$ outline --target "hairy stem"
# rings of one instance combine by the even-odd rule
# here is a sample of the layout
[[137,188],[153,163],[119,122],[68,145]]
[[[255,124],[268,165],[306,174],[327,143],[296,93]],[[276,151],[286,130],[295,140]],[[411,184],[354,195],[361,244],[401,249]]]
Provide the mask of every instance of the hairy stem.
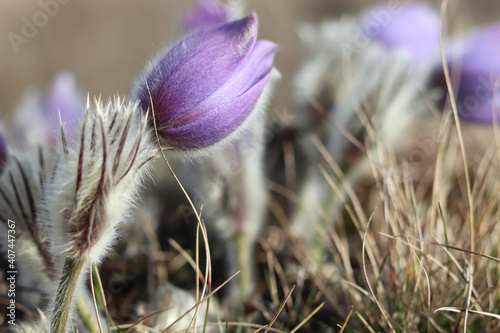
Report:
[[65,261],[61,277],[53,306],[52,313],[53,313],[50,333],[62,333],[66,332],[67,321],[71,307],[73,295],[75,290],[82,267],[86,260],[82,257],[75,258],[67,257]]

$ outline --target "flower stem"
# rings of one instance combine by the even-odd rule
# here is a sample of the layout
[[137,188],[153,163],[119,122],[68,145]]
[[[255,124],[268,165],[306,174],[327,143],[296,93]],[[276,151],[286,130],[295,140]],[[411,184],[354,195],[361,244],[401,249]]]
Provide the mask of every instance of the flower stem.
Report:
[[86,260],[82,257],[75,258],[67,257],[65,261],[55,300],[53,306],[53,314],[50,333],[64,333],[66,330],[67,322],[71,306],[73,296],[78,280],[82,267]]
[[95,318],[95,315],[93,315],[85,298],[82,292],[77,292],[76,297],[76,309],[78,316],[82,323],[85,328],[90,332],[99,332],[99,327]]
[[237,263],[241,272],[239,277],[240,289],[240,296],[244,299],[250,296],[252,289],[252,269],[251,256],[248,237],[244,232],[237,232],[235,238],[236,236],[236,241],[238,257]]

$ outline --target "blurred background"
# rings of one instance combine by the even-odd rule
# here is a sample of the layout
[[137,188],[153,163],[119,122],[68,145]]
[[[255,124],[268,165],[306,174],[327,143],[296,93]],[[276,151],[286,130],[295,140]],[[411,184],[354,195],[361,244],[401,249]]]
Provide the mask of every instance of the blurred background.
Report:
[[[0,113],[5,119],[14,109],[29,88],[45,92],[54,76],[61,70],[70,70],[75,73],[83,91],[106,98],[116,93],[127,94],[132,83],[149,59],[164,46],[171,45],[180,39],[178,26],[181,15],[194,5],[195,0],[176,1],[98,0],[81,1],[73,0],[42,0],[38,1],[0,1]],[[343,14],[355,14],[377,2],[367,0],[248,0],[246,8],[248,12],[256,11],[260,21],[260,38],[272,40],[280,45],[275,64],[284,76],[278,86],[273,103],[275,109],[290,108],[291,79],[302,58],[302,52],[296,32],[299,24],[303,22],[318,22],[323,19],[337,17]],[[500,5],[498,0],[469,0],[463,1],[451,0],[450,5],[449,34],[473,26],[482,25],[500,20]],[[26,29],[27,22],[34,23],[35,19],[39,26],[32,30]],[[51,15],[44,15],[42,3],[48,6]],[[23,37],[23,29],[29,32],[29,38]],[[440,1],[431,1],[438,9]]]

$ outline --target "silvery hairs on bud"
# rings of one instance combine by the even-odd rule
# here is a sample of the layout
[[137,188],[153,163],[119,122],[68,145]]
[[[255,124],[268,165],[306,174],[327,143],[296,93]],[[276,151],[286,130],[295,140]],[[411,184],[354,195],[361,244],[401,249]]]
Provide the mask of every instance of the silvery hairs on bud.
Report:
[[143,179],[147,171],[147,164],[156,155],[156,146],[149,135],[147,128],[147,115],[138,111],[136,103],[127,103],[118,97],[111,101],[104,104],[101,100],[87,101],[86,112],[81,124],[81,131],[74,141],[64,149],[60,149],[60,156],[52,178],[48,180],[47,185],[49,193],[46,200],[49,221],[53,224],[53,240],[56,251],[60,251],[71,257],[84,257],[94,262],[99,261],[116,236],[116,226],[126,218]]

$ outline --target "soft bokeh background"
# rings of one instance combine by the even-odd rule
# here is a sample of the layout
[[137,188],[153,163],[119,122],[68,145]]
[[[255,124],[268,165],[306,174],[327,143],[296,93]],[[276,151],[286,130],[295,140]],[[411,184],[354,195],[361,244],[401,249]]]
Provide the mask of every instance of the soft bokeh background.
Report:
[[[69,0],[67,4],[59,5],[58,11],[27,43],[19,45],[19,52],[15,52],[8,37],[11,32],[21,35],[24,17],[33,23],[33,16],[42,10],[39,2],[52,2],[57,0],[42,0],[38,1],[0,1],[0,114],[8,117],[25,93],[30,88],[45,91],[55,74],[62,70],[71,70],[76,74],[83,90],[93,95],[101,95],[105,98],[117,92],[127,94],[134,79],[156,51],[178,40],[179,16],[193,6],[195,0],[175,1],[163,1],[113,0],[107,1],[91,0],[85,1]],[[276,109],[290,108],[291,79],[302,58],[301,48],[296,34],[297,26],[302,22],[318,22],[322,19],[350,13],[354,14],[376,2],[365,0],[248,0],[247,12],[256,11],[260,20],[260,37],[277,42],[281,46],[275,62],[283,75],[282,82],[278,85],[274,105]],[[500,20],[500,6],[497,0],[474,0],[458,1],[450,1],[452,25],[449,30],[456,31],[471,26],[480,25]]]

